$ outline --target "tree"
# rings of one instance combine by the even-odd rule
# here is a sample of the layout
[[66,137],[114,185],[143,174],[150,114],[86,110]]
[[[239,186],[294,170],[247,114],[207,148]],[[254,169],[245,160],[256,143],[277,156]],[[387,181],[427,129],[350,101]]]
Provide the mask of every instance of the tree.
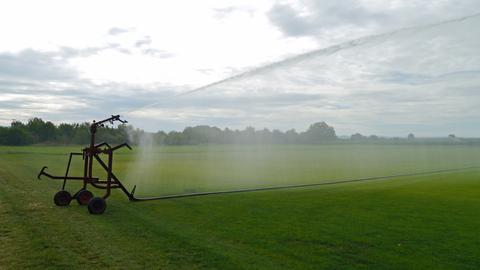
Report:
[[305,142],[310,143],[320,143],[335,140],[337,137],[334,128],[330,126],[324,122],[318,122],[313,124],[312,124],[307,131],[303,133],[305,140]]
[[255,132],[255,143],[271,143],[272,141],[272,134],[269,129],[265,128],[263,130],[259,130]]
[[166,143],[165,142],[167,135],[166,133],[162,131],[158,131],[158,132],[154,134],[154,143],[158,145],[162,145]]
[[286,142],[290,144],[294,144],[298,142],[298,136],[299,136],[295,129],[291,129],[285,132]]
[[411,134],[408,134],[407,138],[409,139],[407,140],[411,140],[415,139],[415,135],[413,133],[409,133]]
[[280,131],[281,130],[275,129],[272,133],[272,141],[270,142],[277,144],[281,144],[286,142],[285,138],[285,134]]
[[350,138],[352,141],[356,141],[356,142],[360,141],[364,141],[368,138],[367,137],[359,133],[354,133],[356,134],[352,134]]
[[55,138],[56,129],[55,125],[51,122],[44,122],[42,119],[38,118],[33,118],[29,120],[25,126],[26,130],[30,133],[33,138],[34,142],[40,142],[53,141]]
[[89,137],[90,133],[89,131],[89,127],[88,123],[85,123],[81,124],[77,124],[75,127],[75,132],[74,134],[71,142],[75,144],[87,144],[89,141]]
[[57,138],[60,142],[64,144],[68,144],[71,142],[75,132],[75,126],[70,124],[63,123],[59,125],[57,129]]
[[9,129],[6,135],[5,140],[5,144],[8,145],[27,145],[32,143],[33,141],[32,136],[25,130],[21,128],[17,127],[14,127]]
[[238,142],[245,143],[253,143],[255,140],[255,129],[252,127],[248,127],[244,130],[239,132],[238,137]]
[[9,127],[14,128],[25,128],[25,126],[22,122],[18,121],[13,121],[12,123],[11,121],[11,126]]
[[5,145],[6,143],[8,132],[9,132],[9,128],[5,127],[0,127],[0,145]]
[[228,129],[230,128],[225,128],[223,132],[222,133],[222,143],[228,144],[229,143],[235,143],[235,138],[236,140],[235,133],[236,135],[235,131]]
[[170,131],[165,139],[165,143],[168,145],[179,145],[186,144],[186,140],[182,132],[172,131],[171,132]]

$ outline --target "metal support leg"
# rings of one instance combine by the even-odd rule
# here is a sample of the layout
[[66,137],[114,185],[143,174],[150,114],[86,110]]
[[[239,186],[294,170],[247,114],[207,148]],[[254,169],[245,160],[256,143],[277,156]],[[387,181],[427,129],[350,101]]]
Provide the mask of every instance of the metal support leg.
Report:
[[113,155],[112,151],[109,151],[108,154],[108,158],[107,177],[107,184],[106,193],[104,197],[104,199],[108,198],[110,196],[111,190],[112,177],[113,165]]
[[68,176],[69,170],[71,163],[72,157],[75,155],[82,155],[82,153],[70,153],[68,162],[65,174],[64,180],[62,185],[62,189],[60,190],[65,190],[66,183]]
[[83,189],[86,189],[88,176],[88,170],[89,160],[90,158],[88,153],[85,148],[83,153],[84,157],[84,170],[83,185]]

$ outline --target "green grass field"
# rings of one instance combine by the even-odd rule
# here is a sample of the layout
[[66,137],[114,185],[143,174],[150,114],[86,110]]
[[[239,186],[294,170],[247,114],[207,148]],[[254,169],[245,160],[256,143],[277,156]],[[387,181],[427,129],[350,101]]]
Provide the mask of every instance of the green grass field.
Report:
[[[106,213],[100,216],[91,216],[85,207],[74,203],[62,209],[53,205],[52,196],[60,188],[60,182],[35,180],[42,165],[49,165],[49,172],[62,175],[67,161],[66,153],[81,147],[0,147],[0,269],[110,268],[117,269],[415,269],[478,269],[480,265],[480,170],[474,170],[317,187],[133,203],[117,190],[108,200]],[[116,158],[114,167],[129,188],[138,185],[138,195],[171,194],[301,183],[312,183],[372,176],[473,166],[479,163],[480,147],[456,146],[403,146],[330,145],[326,146],[212,146],[155,148],[143,156],[137,151],[122,151]],[[77,161],[73,173],[81,171]],[[69,190],[74,192],[78,185],[69,185]],[[140,167],[137,160],[142,160],[146,163]],[[97,190],[92,190],[97,195],[103,194]]]

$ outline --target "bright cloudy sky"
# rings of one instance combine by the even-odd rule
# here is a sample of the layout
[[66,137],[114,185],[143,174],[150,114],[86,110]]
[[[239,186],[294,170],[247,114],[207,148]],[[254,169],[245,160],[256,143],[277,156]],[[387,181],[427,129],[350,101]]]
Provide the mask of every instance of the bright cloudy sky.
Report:
[[[479,136],[478,114],[473,110],[480,104],[478,44],[480,0],[455,0],[344,0],[264,1],[258,0],[214,1],[24,1],[0,1],[0,125],[8,125],[12,119],[23,120],[36,116],[56,122],[89,121],[121,112],[134,125],[151,131],[181,129],[187,125],[205,124],[236,128],[247,126],[303,130],[314,121],[326,121],[337,128],[339,134],[350,134],[357,131],[368,134],[405,135],[409,132],[427,136],[454,133],[466,136]],[[187,95],[177,95],[232,76],[236,78]],[[396,33],[347,43],[358,38],[392,32]],[[339,52],[321,50],[341,43]],[[431,25],[432,26],[396,31],[397,29]],[[263,69],[258,68],[276,62],[280,63]]]

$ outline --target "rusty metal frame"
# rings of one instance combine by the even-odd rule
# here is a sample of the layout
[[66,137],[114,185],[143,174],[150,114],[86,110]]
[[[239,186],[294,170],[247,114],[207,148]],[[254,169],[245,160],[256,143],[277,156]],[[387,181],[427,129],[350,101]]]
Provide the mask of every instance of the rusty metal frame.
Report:
[[[112,189],[120,189],[127,195],[130,200],[136,200],[134,196],[135,186],[131,192],[129,192],[113,172],[113,155],[115,151],[125,147],[131,150],[132,148],[126,143],[125,143],[112,147],[106,142],[96,144],[96,133],[99,127],[103,127],[106,122],[112,124],[116,121],[123,123],[127,123],[127,121],[120,119],[120,115],[112,115],[111,117],[98,122],[94,121],[90,126],[90,142],[89,146],[84,148],[81,153],[77,152],[70,152],[65,174],[64,176],[57,176],[49,174],[45,171],[48,167],[44,166],[39,173],[37,177],[39,179],[43,176],[56,180],[63,180],[63,182],[61,190],[65,190],[66,183],[70,180],[83,181],[83,187],[72,196],[74,199],[81,190],[86,190],[89,184],[94,187],[100,189],[104,189],[105,193],[102,199],[107,199],[110,195]],[[83,160],[83,176],[69,176],[70,167],[73,156],[82,156]],[[98,177],[93,177],[93,165],[94,160],[104,169],[107,174],[106,180],[102,180]],[[99,156],[102,154],[107,155],[108,159],[106,162]]]

